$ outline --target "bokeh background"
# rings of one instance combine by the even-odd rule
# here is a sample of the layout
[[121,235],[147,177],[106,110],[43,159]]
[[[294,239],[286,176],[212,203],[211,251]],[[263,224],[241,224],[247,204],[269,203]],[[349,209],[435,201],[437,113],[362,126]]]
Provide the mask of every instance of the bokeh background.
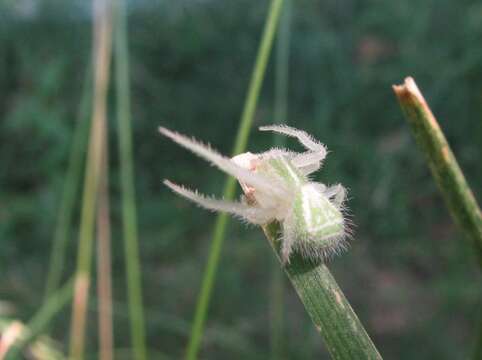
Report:
[[[467,241],[454,226],[398,106],[391,87],[408,75],[414,76],[436,115],[479,202],[482,198],[482,5],[479,1],[419,0],[393,1],[365,0],[292,0],[288,111],[288,124],[308,131],[328,146],[330,153],[316,179],[328,184],[340,182],[349,188],[349,205],[356,227],[350,250],[330,263],[333,273],[385,359],[464,359],[471,353],[482,290],[482,279]],[[269,1],[245,0],[208,0],[128,1],[131,90],[136,186],[143,285],[148,345],[173,359],[180,358],[184,351],[210,243],[215,216],[170,193],[161,183],[163,177],[220,196],[225,178],[223,174],[157,134],[159,124],[206,141],[227,155],[231,151]],[[74,128],[91,56],[91,13],[90,2],[45,0],[0,1],[0,228],[0,316],[28,320],[42,302],[54,229]],[[259,229],[231,221],[209,312],[201,359],[270,358],[270,285],[274,271],[272,251]],[[129,348],[129,341],[120,206],[120,189],[115,112],[109,109],[110,186],[113,233],[113,268],[116,348]],[[322,343],[292,288],[286,282],[284,318],[284,353],[286,359],[328,359]],[[256,113],[254,127],[273,123],[274,71],[272,55]],[[64,350],[67,345],[71,308],[66,308],[53,322],[51,335]],[[273,146],[273,136],[253,130],[248,149],[255,153]],[[91,353],[97,350],[95,292],[89,314],[88,345]],[[65,279],[74,271],[79,214],[77,210],[69,250]],[[291,139],[286,146],[301,149]]]

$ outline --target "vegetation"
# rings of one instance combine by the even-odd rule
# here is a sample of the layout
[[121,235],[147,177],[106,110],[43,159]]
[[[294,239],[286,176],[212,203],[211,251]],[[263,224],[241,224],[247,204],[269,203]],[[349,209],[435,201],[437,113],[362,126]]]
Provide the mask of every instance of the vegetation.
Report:
[[[331,150],[330,160],[316,178],[328,184],[341,180],[350,190],[349,208],[357,228],[350,251],[327,264],[382,355],[388,359],[462,359],[471,356],[482,296],[482,283],[472,247],[461,245],[463,236],[452,221],[390,88],[405,75],[413,75],[437,116],[475,198],[481,200],[482,170],[480,163],[482,107],[480,85],[482,81],[481,22],[482,6],[476,1],[421,1],[389,2],[292,1],[288,123],[317,135]],[[138,224],[139,258],[141,263],[146,343],[152,358],[181,358],[185,353],[215,218],[177,198],[160,185],[165,176],[196,186],[205,193],[222,194],[224,179],[220,172],[203,170],[203,164],[158,136],[155,130],[160,124],[208,140],[225,154],[232,148],[269,2],[243,1],[129,2],[127,7],[132,135],[132,172]],[[0,273],[0,317],[18,319],[42,331],[49,319],[49,334],[63,354],[68,350],[70,311],[63,304],[70,299],[69,280],[75,269],[82,193],[73,185],[72,228],[68,224],[55,236],[62,193],[72,143],[76,143],[77,112],[81,112],[83,87],[91,63],[92,27],[90,5],[84,1],[55,2],[44,0],[35,2],[7,1],[0,3],[0,163]],[[202,359],[268,358],[270,351],[269,304],[273,254],[259,229],[232,223],[228,226],[200,349]],[[132,347],[124,254],[123,186],[126,159],[119,153],[114,91],[107,99],[112,247],[115,358],[130,358]],[[328,358],[328,352],[291,285],[284,290],[284,359]],[[270,61],[253,118],[253,127],[273,122],[275,66]],[[54,237],[66,238],[66,261],[48,287],[55,302],[43,302]],[[98,353],[96,320],[99,300],[92,290],[87,315],[86,358]],[[252,134],[248,149],[255,152],[269,145],[265,134]]]

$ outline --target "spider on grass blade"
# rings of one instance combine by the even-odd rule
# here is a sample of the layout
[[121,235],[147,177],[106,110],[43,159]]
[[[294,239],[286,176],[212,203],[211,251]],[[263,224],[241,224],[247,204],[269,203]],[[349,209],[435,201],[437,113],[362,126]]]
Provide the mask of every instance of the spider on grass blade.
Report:
[[273,125],[260,127],[260,131],[272,131],[296,138],[308,151],[299,153],[277,148],[258,154],[244,153],[230,159],[221,155],[208,146],[160,126],[159,132],[201,157],[209,161],[226,173],[238,179],[245,193],[240,202],[231,202],[207,197],[166,180],[163,182],[176,193],[207,209],[229,213],[241,218],[250,223],[264,225],[276,220],[280,223],[282,228],[281,245],[281,257],[284,265],[288,262],[293,250],[298,251],[303,257],[317,261],[322,261],[346,247],[347,222],[344,216],[344,202],[346,198],[345,188],[339,184],[329,187],[321,183],[310,181],[309,176],[320,168],[327,153],[325,146],[314,139],[306,132],[286,126]]

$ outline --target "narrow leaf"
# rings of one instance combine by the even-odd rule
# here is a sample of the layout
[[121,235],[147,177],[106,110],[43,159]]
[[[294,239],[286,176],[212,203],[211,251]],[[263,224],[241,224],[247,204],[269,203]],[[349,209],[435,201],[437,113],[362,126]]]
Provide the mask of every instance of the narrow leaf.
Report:
[[[379,353],[328,268],[324,263],[315,264],[302,258],[299,254],[295,253],[290,257],[290,263],[286,265],[284,269],[311,319],[323,339],[332,359],[341,360],[364,359],[382,359]],[[266,236],[281,263],[279,234],[281,229],[278,223],[271,223],[270,225],[263,227]]]

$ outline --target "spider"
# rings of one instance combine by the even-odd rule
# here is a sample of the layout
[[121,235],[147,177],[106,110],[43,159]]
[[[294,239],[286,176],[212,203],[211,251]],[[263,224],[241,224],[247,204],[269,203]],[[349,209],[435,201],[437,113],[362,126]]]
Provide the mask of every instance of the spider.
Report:
[[281,259],[283,264],[289,263],[290,257],[295,249],[305,258],[316,261],[323,261],[329,256],[338,252],[346,247],[347,222],[344,216],[344,202],[346,198],[346,189],[340,184],[328,187],[321,183],[310,181],[309,176],[320,168],[327,153],[326,147],[305,132],[288,126],[272,125],[260,127],[260,131],[270,131],[296,138],[308,150],[302,153],[275,148],[259,154],[245,153],[237,155],[230,159],[221,155],[210,147],[185,136],[162,127],[158,128],[162,134],[201,157],[209,161],[220,169],[238,180],[245,194],[239,202],[231,202],[208,197],[166,180],[163,183],[176,193],[208,209],[232,214],[248,222],[262,226],[277,220],[281,225]]

